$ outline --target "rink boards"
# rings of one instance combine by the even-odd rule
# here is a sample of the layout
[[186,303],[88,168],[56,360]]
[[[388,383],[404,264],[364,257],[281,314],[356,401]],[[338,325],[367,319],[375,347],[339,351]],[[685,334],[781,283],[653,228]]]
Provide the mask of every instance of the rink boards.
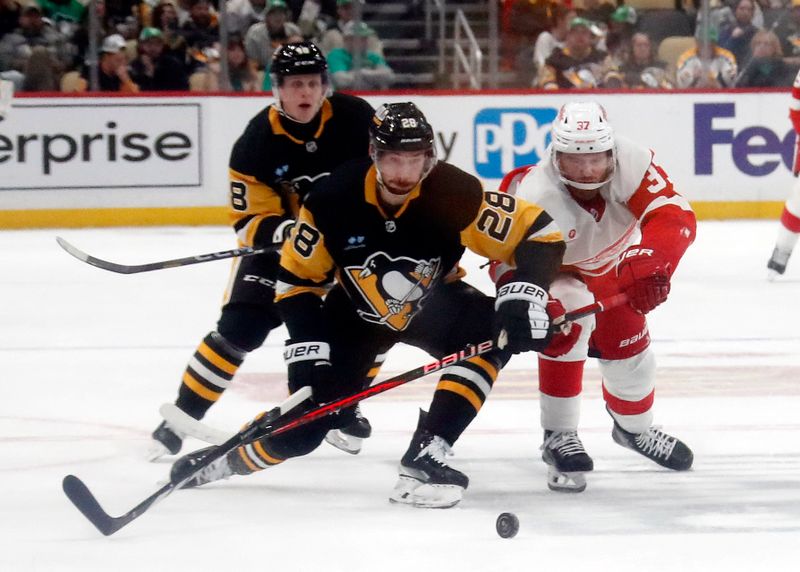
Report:
[[[272,99],[263,96],[143,97],[17,98],[7,119],[0,124],[0,228],[156,225],[161,224],[224,224],[226,220],[227,164],[231,146],[251,117]],[[568,100],[592,98],[605,105],[617,132],[651,147],[680,192],[689,198],[700,218],[774,218],[792,185],[791,167],[795,136],[788,118],[789,92],[782,90],[761,93],[749,91],[707,92],[555,94],[543,93],[458,93],[366,95],[371,104],[412,99],[423,109],[435,128],[438,156],[481,178],[487,188],[496,187],[502,175],[517,166],[538,163],[548,142],[551,125],[559,107]]]

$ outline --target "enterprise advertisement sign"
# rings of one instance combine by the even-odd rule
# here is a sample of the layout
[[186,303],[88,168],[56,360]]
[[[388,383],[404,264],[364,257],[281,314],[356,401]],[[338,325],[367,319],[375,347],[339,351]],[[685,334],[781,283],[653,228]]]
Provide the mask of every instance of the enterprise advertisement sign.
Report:
[[46,102],[32,104],[27,101],[15,102],[13,113],[0,124],[0,190],[13,190],[178,187],[198,187],[202,185],[201,168],[201,105],[197,103],[171,103],[149,104],[144,100],[139,104],[82,102],[50,104]]

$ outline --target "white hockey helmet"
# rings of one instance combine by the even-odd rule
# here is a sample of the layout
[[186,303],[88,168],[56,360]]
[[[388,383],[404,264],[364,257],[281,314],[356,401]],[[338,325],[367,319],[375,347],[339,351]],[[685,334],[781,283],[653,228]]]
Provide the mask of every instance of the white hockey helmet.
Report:
[[[577,189],[588,190],[599,188],[610,181],[614,173],[616,162],[616,147],[613,130],[609,122],[604,108],[596,102],[571,102],[562,106],[552,128],[551,138],[552,144],[552,161],[561,181]],[[609,151],[609,166],[602,180],[594,182],[584,182],[572,181],[563,174],[559,161],[559,154],[589,154]]]

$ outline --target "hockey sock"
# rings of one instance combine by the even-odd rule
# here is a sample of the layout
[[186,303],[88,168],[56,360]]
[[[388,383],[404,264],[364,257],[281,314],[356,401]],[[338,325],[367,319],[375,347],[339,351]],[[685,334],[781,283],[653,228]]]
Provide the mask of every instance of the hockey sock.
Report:
[[777,248],[782,251],[791,253],[795,246],[800,236],[800,217],[796,216],[787,209],[789,208],[784,208],[781,218],[781,227],[779,228],[778,237],[776,243]]
[[262,439],[240,447],[228,455],[228,460],[234,472],[241,475],[248,474],[266,469],[272,466],[282,463],[285,459],[280,457],[271,450],[268,439]]
[[210,332],[203,340],[192,357],[184,373],[176,405],[182,410],[197,419],[201,419],[212,405],[217,401],[230,384],[236,372],[244,360],[246,353],[235,348],[229,343],[217,332]]
[[436,389],[425,424],[427,429],[434,434],[442,437],[452,445],[475,417],[487,398],[500,369],[490,358],[486,359],[479,355],[460,364],[448,367],[442,375]]

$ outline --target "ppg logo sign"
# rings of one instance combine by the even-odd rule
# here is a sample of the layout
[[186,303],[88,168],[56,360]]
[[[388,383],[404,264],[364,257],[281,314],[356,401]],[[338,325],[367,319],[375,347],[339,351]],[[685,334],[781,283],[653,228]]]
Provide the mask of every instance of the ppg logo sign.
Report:
[[557,108],[521,108],[519,109],[483,109],[476,115],[474,133],[474,154],[476,171],[480,177],[490,179],[499,179],[516,167],[539,162],[550,139],[551,124],[557,115]]

